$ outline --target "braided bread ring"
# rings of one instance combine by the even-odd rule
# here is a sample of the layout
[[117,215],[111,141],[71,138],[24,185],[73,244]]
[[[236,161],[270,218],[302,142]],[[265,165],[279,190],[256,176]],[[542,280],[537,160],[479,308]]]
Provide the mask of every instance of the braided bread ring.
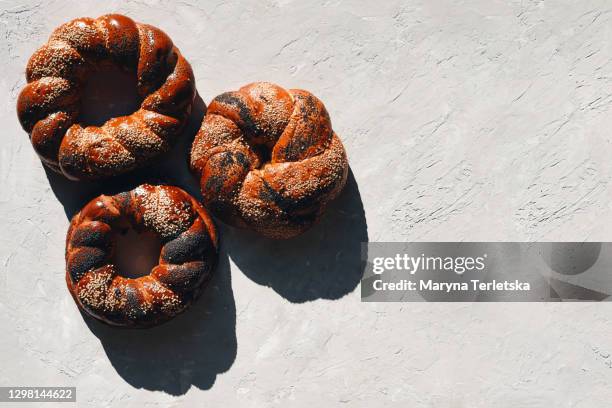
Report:
[[[187,122],[195,95],[195,81],[191,67],[164,32],[149,25],[137,23],[125,16],[112,14],[96,18],[78,18],[58,27],[51,35],[48,43],[39,48],[30,58],[26,71],[27,84],[18,96],[17,111],[21,126],[29,133],[32,145],[44,164],[55,171],[75,180],[98,179],[124,173],[147,164],[169,150]],[[99,67],[111,63],[127,71],[137,73],[137,92],[143,99],[139,110],[130,115],[111,119],[99,127],[91,126],[83,127],[78,123],[81,97],[87,77]]]
[[192,146],[190,162],[192,170],[199,178],[204,201],[212,213],[230,225],[252,229],[267,237],[276,238],[287,238],[300,234],[309,228],[319,219],[328,203],[339,194],[347,180],[348,166],[345,150],[338,136],[333,132],[329,116],[322,102],[309,92],[295,89],[287,90],[270,83],[261,82],[247,85],[234,92],[223,93],[212,101]]
[[[90,202],[72,218],[66,241],[66,280],[69,290],[78,306],[88,314],[106,323],[117,326],[144,327],[155,325],[170,319],[185,310],[199,295],[210,278],[217,260],[218,240],[214,224],[202,206],[186,192],[176,187],[144,184],[131,191],[113,196],[100,196]],[[148,275],[136,278],[127,278],[120,275],[113,260],[116,249],[115,232],[129,224],[138,231],[153,231],[163,243],[158,263]]]

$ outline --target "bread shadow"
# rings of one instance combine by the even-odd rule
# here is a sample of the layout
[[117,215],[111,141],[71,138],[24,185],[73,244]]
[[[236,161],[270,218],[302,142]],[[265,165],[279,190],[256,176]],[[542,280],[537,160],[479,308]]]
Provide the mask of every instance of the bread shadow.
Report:
[[160,160],[150,166],[138,169],[127,174],[100,181],[72,181],[44,166],[48,181],[55,196],[62,203],[66,215],[69,219],[91,200],[101,194],[110,195],[130,190],[143,183],[156,183],[167,184],[181,187],[199,200],[201,200],[201,195],[197,181],[190,173],[188,159],[192,142],[206,112],[206,104],[197,93],[189,120],[177,144]]
[[236,326],[236,310],[232,288],[229,261],[224,248],[222,248],[218,264],[211,282],[198,300],[185,312],[166,323],[149,329],[124,329],[111,327],[82,313],[84,320],[91,331],[101,342],[106,354],[117,373],[128,383],[136,388],[165,392],[174,396],[183,395],[193,386],[204,390],[212,388],[218,374],[228,371],[235,360],[237,351]]
[[268,286],[290,302],[301,303],[318,299],[338,299],[353,291],[359,283],[364,272],[366,255],[361,253],[363,243],[368,242],[368,233],[364,209],[357,183],[350,168],[346,185],[339,197],[330,205],[320,222],[311,229],[300,236],[287,240],[276,240],[264,238],[252,232],[229,227],[224,229],[229,255],[233,261],[245,275],[258,284]]
[[[227,371],[232,365],[236,357],[237,344],[235,327],[236,323],[235,303],[232,289],[228,256],[222,240],[218,266],[208,287],[197,301],[181,315],[162,325],[148,329],[125,329],[110,327],[82,313],[84,320],[91,331],[100,341],[111,363],[119,375],[133,387],[166,392],[173,395],[181,395],[187,392],[192,385],[202,389],[210,389],[214,384],[217,374]],[[188,160],[190,147],[206,111],[206,106],[200,96],[196,94],[196,99],[187,125],[176,146],[159,163],[116,178],[97,182],[73,182],[44,167],[53,192],[64,208],[68,220],[89,201],[101,194],[110,195],[130,190],[143,183],[162,183],[181,187],[201,201],[199,185],[189,171]]]

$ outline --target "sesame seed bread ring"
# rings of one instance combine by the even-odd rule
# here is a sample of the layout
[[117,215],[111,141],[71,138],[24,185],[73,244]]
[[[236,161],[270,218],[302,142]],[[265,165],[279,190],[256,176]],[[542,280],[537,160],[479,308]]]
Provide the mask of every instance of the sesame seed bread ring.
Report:
[[286,90],[275,84],[260,82],[247,85],[234,92],[223,93],[212,101],[192,146],[190,162],[192,171],[198,176],[205,204],[212,213],[230,225],[252,229],[267,237],[276,238],[288,238],[304,232],[319,219],[328,203],[339,194],[347,180],[348,166],[345,150],[338,136],[333,132],[329,116],[322,102],[309,92],[295,89]]
[[[170,186],[156,186],[144,184],[131,191],[110,196],[101,195],[90,202],[72,218],[66,241],[66,280],[68,288],[78,306],[88,314],[111,325],[133,327],[148,327],[164,322],[185,310],[197,297],[209,281],[217,260],[218,240],[214,224],[203,207],[187,193],[179,188]],[[120,275],[114,262],[116,247],[116,233],[129,224],[137,231],[151,231],[159,237],[162,245],[159,262],[147,275],[136,278],[127,278]]]
[[[32,145],[44,164],[71,179],[79,180],[104,178],[127,172],[149,163],[170,149],[187,122],[195,95],[195,81],[191,67],[167,35],[153,26],[137,23],[124,15],[112,14],[95,18],[81,18],[73,20],[57,28],[46,43],[31,56],[26,69],[27,84],[18,96],[17,111],[21,125],[29,134]],[[128,72],[136,73],[138,94],[143,98],[140,108],[131,115],[110,119],[100,127],[92,126],[83,127],[79,123],[80,102],[86,81],[92,72],[109,62]]]

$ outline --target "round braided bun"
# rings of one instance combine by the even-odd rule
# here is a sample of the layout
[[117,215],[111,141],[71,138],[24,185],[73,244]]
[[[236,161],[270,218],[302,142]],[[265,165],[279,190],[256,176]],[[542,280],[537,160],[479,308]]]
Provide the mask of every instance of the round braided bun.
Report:
[[[217,260],[218,240],[214,224],[202,206],[186,192],[176,187],[144,184],[131,191],[113,196],[100,196],[89,203],[72,218],[66,241],[66,280],[69,290],[77,304],[88,314],[109,324],[120,326],[139,327],[151,326],[170,319],[184,310],[196,299],[210,278]],[[135,278],[129,278],[121,275],[116,264],[117,234],[130,226],[137,231],[155,233],[162,245],[158,264],[151,269],[149,274]]]
[[[29,60],[26,71],[27,84],[18,97],[17,110],[22,127],[29,133],[33,147],[45,165],[71,179],[98,179],[123,173],[144,165],[168,151],[186,124],[195,95],[195,82],[191,67],[167,35],[162,31],[149,25],[137,23],[125,16],[114,14],[96,18],[79,18],[62,25],[53,32],[48,42],[36,51]],[[138,93],[143,99],[139,109],[131,115],[110,119],[100,127],[79,125],[80,102],[87,79],[98,68],[109,63],[136,74]]]
[[345,150],[338,136],[333,132],[329,116],[322,102],[309,92],[295,89],[286,90],[271,83],[260,82],[247,85],[234,92],[223,93],[212,101],[191,149],[191,169],[199,178],[205,204],[214,214],[230,225],[252,229],[270,238],[288,238],[304,232],[318,220],[329,202],[338,195],[346,182],[348,166]]

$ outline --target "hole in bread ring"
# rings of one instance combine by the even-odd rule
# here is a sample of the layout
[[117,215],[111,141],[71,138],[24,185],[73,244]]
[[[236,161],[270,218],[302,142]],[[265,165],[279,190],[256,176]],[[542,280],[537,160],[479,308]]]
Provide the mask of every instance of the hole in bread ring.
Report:
[[[91,201],[72,219],[66,241],[66,279],[68,287],[78,306],[88,314],[100,320],[113,325],[135,327],[147,327],[166,321],[186,309],[201,292],[210,278],[217,260],[218,240],[214,224],[202,206],[186,192],[176,187],[144,184],[131,191],[111,196],[100,196]],[[130,262],[119,264],[117,256],[126,249],[117,247],[125,244],[124,235],[128,230],[154,237],[160,246],[157,255],[157,260],[144,274],[142,269],[128,270],[135,264]],[[132,253],[133,260],[142,254]]]

